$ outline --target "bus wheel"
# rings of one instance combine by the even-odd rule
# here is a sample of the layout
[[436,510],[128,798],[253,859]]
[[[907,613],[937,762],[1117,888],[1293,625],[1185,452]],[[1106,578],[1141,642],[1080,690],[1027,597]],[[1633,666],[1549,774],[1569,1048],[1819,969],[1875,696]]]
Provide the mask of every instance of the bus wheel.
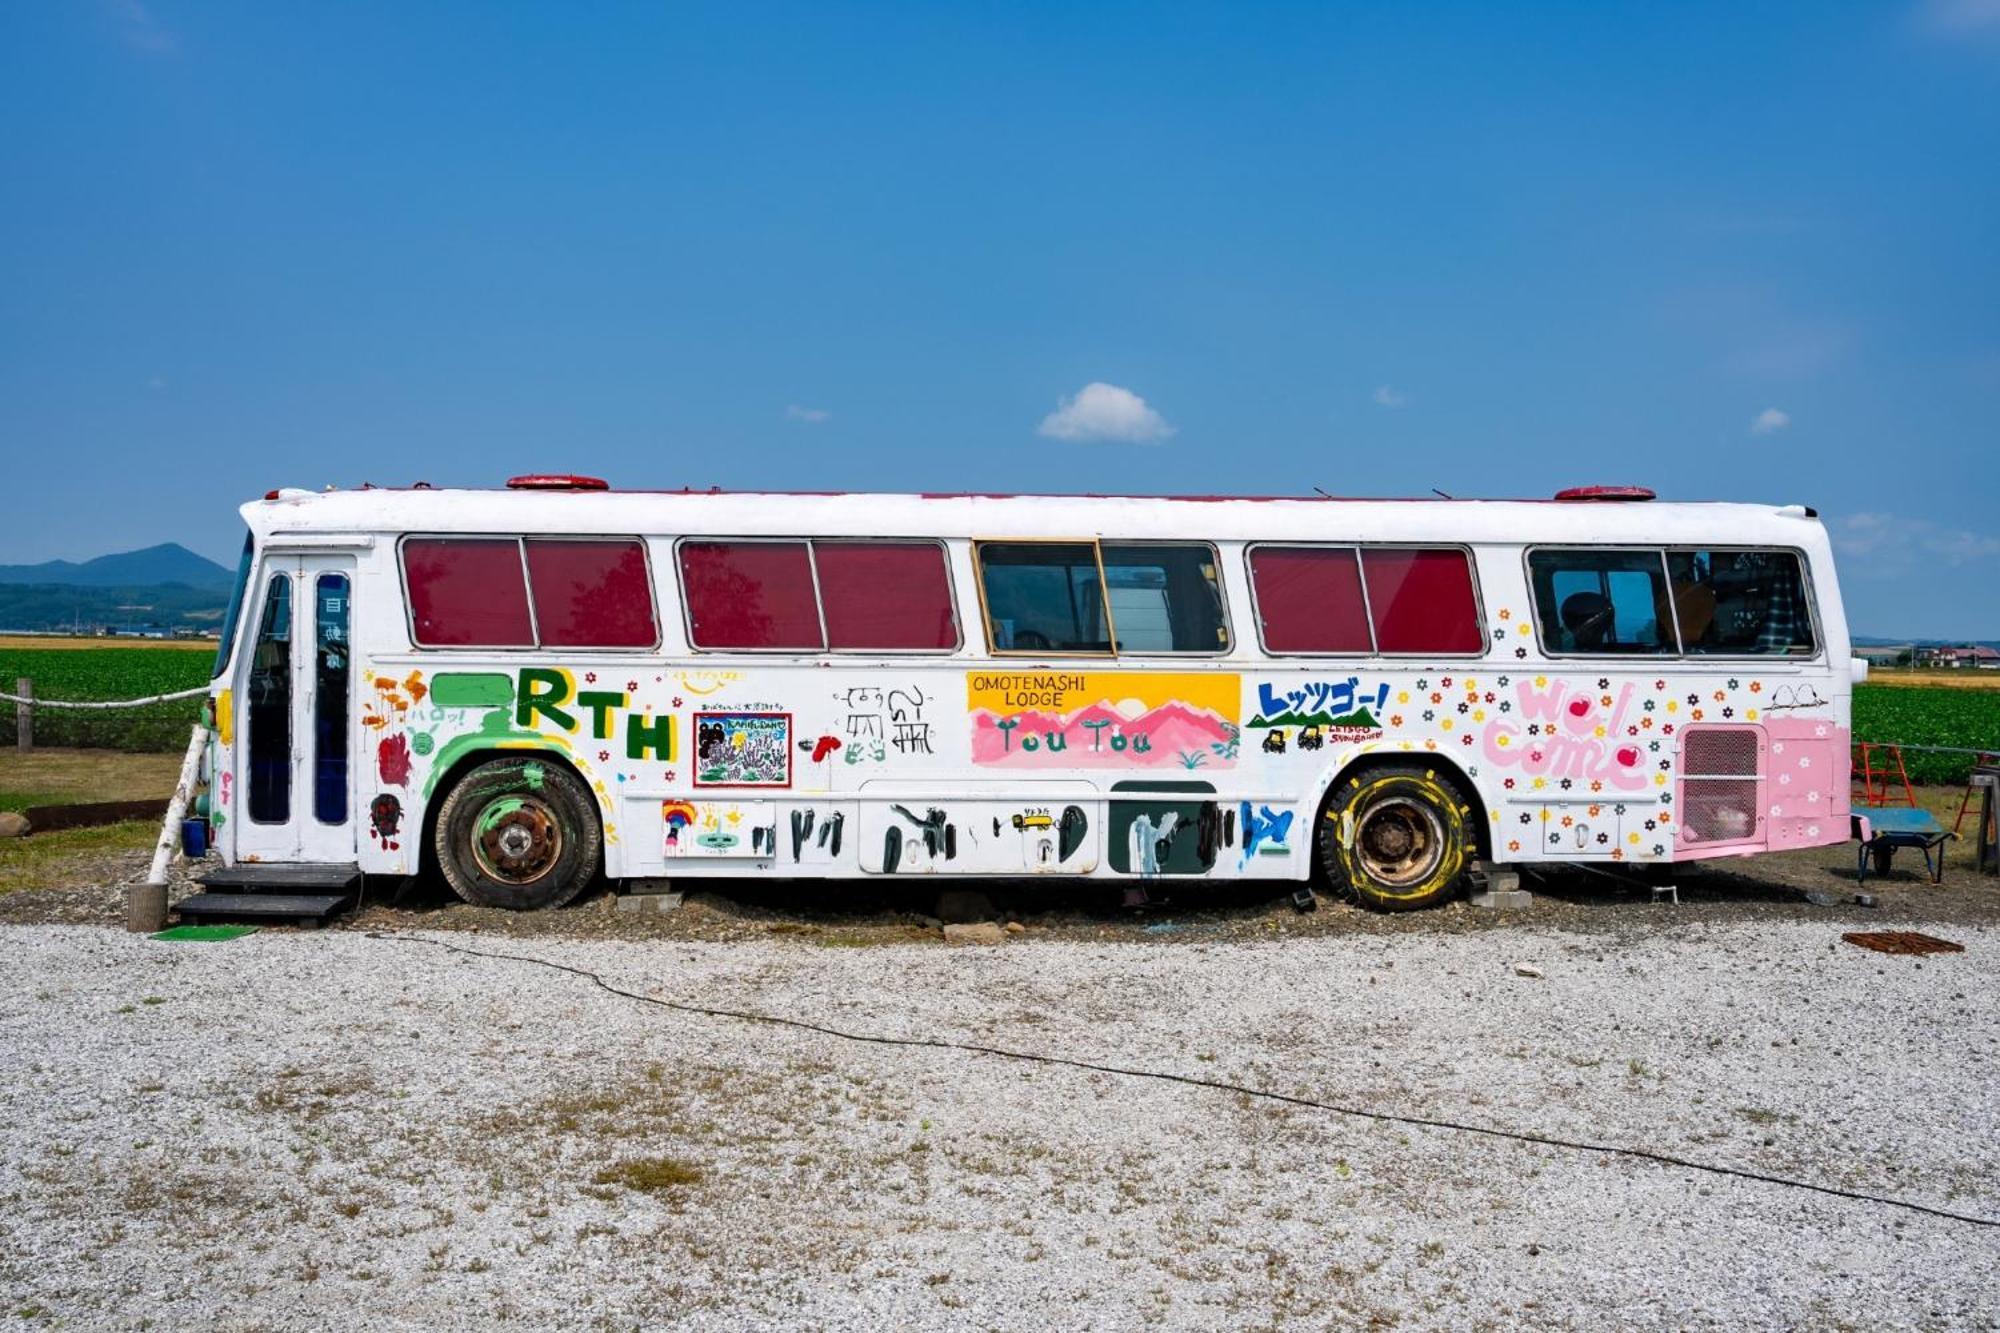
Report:
[[574,898],[595,875],[600,861],[601,835],[594,802],[579,778],[560,765],[529,758],[489,760],[469,771],[453,786],[438,812],[433,849],[449,885],[460,898],[473,905],[521,910],[558,907]]
[[1407,910],[1433,905],[1454,895],[1476,842],[1470,822],[1471,808],[1458,792],[1433,770],[1415,766],[1375,767],[1347,779],[1328,801],[1320,822],[1317,841],[1320,863],[1335,887],[1366,906],[1388,910]]

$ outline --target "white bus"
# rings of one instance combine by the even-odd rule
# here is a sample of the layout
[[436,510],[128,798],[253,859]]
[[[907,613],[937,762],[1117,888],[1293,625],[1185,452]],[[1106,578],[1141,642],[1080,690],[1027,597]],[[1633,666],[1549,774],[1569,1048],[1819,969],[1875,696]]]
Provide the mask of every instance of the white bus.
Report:
[[250,532],[216,671],[204,814],[228,879],[255,889],[437,871],[468,902],[519,909],[562,905],[596,878],[1063,875],[1118,880],[1141,902],[1149,880],[1315,880],[1376,908],[1416,908],[1456,894],[1474,863],[1579,862],[1644,866],[1836,843],[1848,837],[1851,656],[1828,540],[1811,509],[1658,501],[1638,488],[1583,488],[1546,501],[614,492],[591,478],[525,477],[500,490],[280,491],[242,507]]

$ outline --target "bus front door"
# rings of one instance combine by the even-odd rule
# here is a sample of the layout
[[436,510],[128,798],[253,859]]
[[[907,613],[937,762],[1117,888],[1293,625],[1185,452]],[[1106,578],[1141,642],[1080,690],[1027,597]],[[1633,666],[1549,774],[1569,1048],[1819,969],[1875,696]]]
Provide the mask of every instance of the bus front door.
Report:
[[236,751],[235,860],[335,864],[357,859],[349,768],[356,726],[350,646],[354,560],[348,556],[282,554],[263,563],[251,651],[242,655],[238,688],[242,731]]

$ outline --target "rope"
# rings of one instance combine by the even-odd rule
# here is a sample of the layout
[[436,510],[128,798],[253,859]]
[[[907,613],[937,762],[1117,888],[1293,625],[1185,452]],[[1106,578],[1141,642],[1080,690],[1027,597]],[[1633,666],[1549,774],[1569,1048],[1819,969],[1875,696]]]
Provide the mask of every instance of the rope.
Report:
[[1223,1092],[1384,1123],[1462,1133],[1605,1156],[1621,1156],[1687,1170],[1879,1205],[1984,1228],[2000,1227],[2000,1220],[1896,1198],[1762,1173],[1749,1169],[1696,1161],[1648,1149],[1594,1143],[1447,1119],[1394,1113],[1340,1104],[1192,1075],[1105,1064],[1071,1058],[936,1038],[906,1038],[846,1030],[810,1021],[769,1014],[689,1004],[622,989],[587,969],[532,956],[476,950],[435,940],[380,932],[367,932],[366,939],[426,946],[470,957],[526,963],[586,979],[612,995],[682,1013],[790,1028],[855,1043],[943,1050],[1074,1069],[1121,1077],[1146,1079]]
[[207,695],[212,687],[205,685],[187,690],[126,701],[59,701],[0,692],[0,700],[34,708],[90,710],[108,710],[138,707]]

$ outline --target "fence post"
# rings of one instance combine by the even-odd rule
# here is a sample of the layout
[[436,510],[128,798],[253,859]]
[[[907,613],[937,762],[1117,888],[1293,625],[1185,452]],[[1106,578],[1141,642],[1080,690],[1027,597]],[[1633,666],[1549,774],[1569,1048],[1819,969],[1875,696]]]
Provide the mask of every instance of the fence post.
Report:
[[23,701],[17,707],[17,748],[20,753],[30,753],[33,748],[33,708],[29,701],[33,696],[33,682],[31,678],[17,678],[17,692]]

